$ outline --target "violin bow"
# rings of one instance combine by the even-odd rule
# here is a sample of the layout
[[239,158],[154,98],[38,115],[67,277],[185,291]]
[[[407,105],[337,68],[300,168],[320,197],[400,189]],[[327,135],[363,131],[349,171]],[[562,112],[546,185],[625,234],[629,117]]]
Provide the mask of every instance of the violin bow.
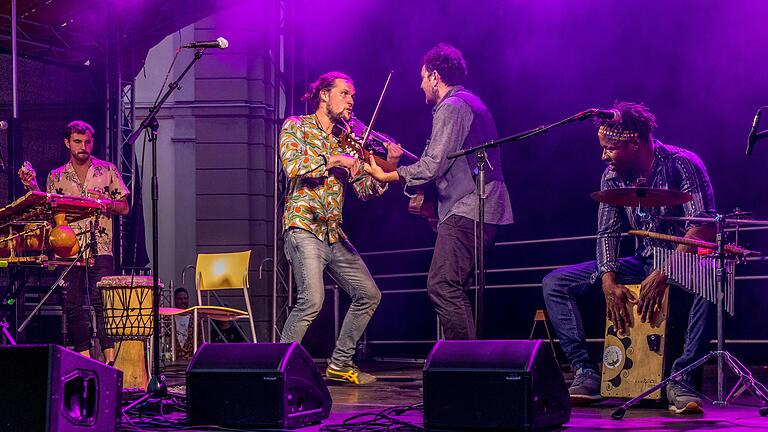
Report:
[[376,106],[370,122],[367,127],[361,142],[361,146],[364,146],[368,139],[370,134],[373,129],[373,126],[376,120],[385,94],[394,71],[390,70],[382,91],[380,95]]

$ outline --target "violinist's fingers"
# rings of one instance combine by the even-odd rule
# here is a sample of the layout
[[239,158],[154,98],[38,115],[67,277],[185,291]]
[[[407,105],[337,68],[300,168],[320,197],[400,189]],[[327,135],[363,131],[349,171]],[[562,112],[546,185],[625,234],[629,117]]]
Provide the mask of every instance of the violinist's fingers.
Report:
[[359,160],[355,160],[353,163],[350,171],[352,176],[355,177],[359,174],[361,166],[361,164]]
[[389,154],[397,156],[398,155],[402,155],[403,153],[402,147],[398,144],[393,142],[388,142],[383,143]]
[[376,168],[379,166],[377,164],[375,158],[373,154],[370,154],[369,157],[369,162],[371,166],[371,167]]

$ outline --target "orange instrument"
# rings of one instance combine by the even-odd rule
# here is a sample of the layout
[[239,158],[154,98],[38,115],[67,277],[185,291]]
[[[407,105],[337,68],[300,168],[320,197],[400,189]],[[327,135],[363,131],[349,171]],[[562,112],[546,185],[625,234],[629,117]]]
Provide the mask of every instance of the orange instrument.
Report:
[[[70,222],[85,219],[103,211],[105,206],[101,201],[96,199],[62,195],[33,191],[0,209],[0,257],[7,258],[8,263],[55,265],[58,258],[70,258],[78,255],[80,247],[77,236],[69,225]],[[49,256],[49,250],[54,253]]]

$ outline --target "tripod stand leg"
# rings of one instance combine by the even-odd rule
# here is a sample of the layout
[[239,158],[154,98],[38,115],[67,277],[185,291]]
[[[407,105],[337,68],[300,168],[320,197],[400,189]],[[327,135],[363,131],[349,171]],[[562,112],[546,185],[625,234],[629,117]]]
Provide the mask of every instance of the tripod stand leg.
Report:
[[744,382],[746,377],[741,376],[726,397],[724,402],[728,403],[732,400],[740,396],[744,391],[748,389],[748,384]]
[[663,387],[670,382],[675,382],[686,387],[689,387],[682,383],[680,379],[681,378],[690,371],[695,369],[702,365],[718,353],[713,351],[709,353],[702,358],[668,377],[639,395],[628,401],[613,412],[610,416],[615,420],[621,420],[629,408],[637,403],[650,394]]
[[739,377],[738,381],[729,395],[725,400],[726,403],[742,394],[747,388],[753,396],[765,403],[768,403],[768,389],[761,383],[755,379],[750,371],[734,356],[726,351],[721,354],[726,362]]
[[16,345],[16,342],[12,336],[8,329],[9,328],[9,324],[5,320],[1,320],[3,321],[0,321],[0,327],[2,330],[2,332],[6,339],[11,346]]
[[152,397],[156,395],[150,392],[148,392],[143,395],[124,408],[123,407],[122,414],[126,416],[128,412],[134,408],[140,405],[141,405],[147,401]]

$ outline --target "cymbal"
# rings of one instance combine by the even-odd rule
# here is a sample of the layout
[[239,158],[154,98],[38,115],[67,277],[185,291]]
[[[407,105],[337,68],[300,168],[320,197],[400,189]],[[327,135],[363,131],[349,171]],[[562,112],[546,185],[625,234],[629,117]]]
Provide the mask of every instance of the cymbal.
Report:
[[629,188],[622,188],[610,189],[594,192],[590,195],[592,199],[601,203],[612,205],[630,207],[666,207],[680,205],[690,201],[694,198],[688,193],[673,190],[642,187],[631,187]]

